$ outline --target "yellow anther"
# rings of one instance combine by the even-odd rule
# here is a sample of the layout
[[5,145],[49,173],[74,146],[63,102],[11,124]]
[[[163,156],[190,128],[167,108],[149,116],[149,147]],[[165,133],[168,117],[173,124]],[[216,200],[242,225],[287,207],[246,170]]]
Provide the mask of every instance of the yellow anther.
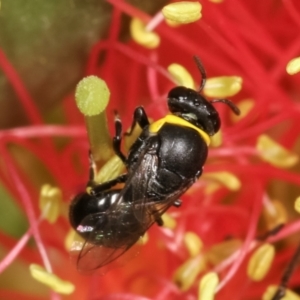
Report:
[[271,230],[278,226],[278,225],[287,223],[288,215],[285,207],[282,202],[283,201],[274,200],[270,201],[269,201],[264,205],[263,216],[266,222],[268,229]]
[[162,219],[164,224],[164,227],[171,229],[175,229],[175,228],[177,224],[176,220],[170,215],[170,214],[166,213],[162,215]]
[[169,72],[178,84],[178,85],[193,89],[195,88],[193,79],[189,72],[188,72],[186,68],[185,68],[179,64],[174,63],[168,66],[168,70]]
[[63,217],[68,218],[69,216],[69,203],[67,203],[63,201],[62,203],[61,201],[60,208],[60,215]]
[[75,289],[75,287],[72,283],[68,281],[64,281],[57,276],[51,273],[48,273],[43,267],[36,264],[31,264],[29,268],[31,274],[33,278],[40,282],[49,287],[54,291],[61,294],[65,294],[68,295],[73,293]]
[[289,61],[286,67],[286,71],[289,75],[293,75],[299,72],[300,72],[300,57],[296,57],[298,58],[295,58]]
[[205,188],[205,192],[207,195],[211,195],[212,194],[218,190],[219,190],[222,185],[217,182],[210,181],[206,184]]
[[254,99],[247,99],[240,101],[237,105],[237,106],[240,110],[240,115],[237,115],[232,112],[231,115],[231,119],[235,122],[237,122],[246,116],[251,110],[254,107],[255,103],[253,100]]
[[163,7],[162,12],[165,18],[166,19],[177,23],[184,24],[194,22],[200,19],[202,15],[201,14],[202,5],[198,2],[183,1],[181,2],[177,2],[169,4]]
[[46,185],[43,185],[40,191],[39,204],[40,209],[43,213],[43,217],[47,219],[49,223],[54,223],[57,219],[60,213],[60,208],[62,201],[62,193],[60,189],[56,187],[54,187],[48,184],[44,184]]
[[219,282],[219,279],[217,273],[213,272],[210,272],[203,276],[201,280],[200,279],[199,288],[198,299],[201,300],[212,300],[216,297],[214,297],[216,288]]
[[120,175],[124,169],[124,165],[123,163],[118,156],[115,155],[107,161],[100,170],[96,176],[95,180],[100,183],[108,181],[113,179]]
[[177,22],[171,21],[173,20],[165,19],[165,22],[171,27],[175,28],[180,26],[181,24]]
[[146,232],[137,242],[137,244],[142,245],[144,245],[148,242],[149,238],[149,234]]
[[90,195],[91,191],[92,191],[92,187],[88,186],[85,188],[86,193]]
[[189,259],[182,264],[176,271],[173,277],[173,280],[182,291],[186,291],[187,290],[194,284],[196,279],[200,272],[204,270],[206,266],[205,262],[202,257],[197,256],[199,257],[191,258]]
[[216,134],[211,137],[211,144],[209,144],[213,147],[218,147],[222,145],[222,132],[220,129]]
[[203,246],[203,243],[197,234],[193,232],[186,232],[184,235],[184,243],[191,257],[194,257],[201,253],[200,252]]
[[216,98],[223,98],[230,97],[235,95],[241,90],[243,81],[241,77],[235,76],[222,76],[220,77],[216,77],[207,79],[206,83],[203,90],[204,94],[209,97]]
[[264,279],[270,269],[271,266],[274,259],[275,253],[275,249],[273,245],[269,244],[266,243],[255,250],[255,251],[250,258],[249,262],[248,263],[247,271],[248,277],[254,281],[260,281]]
[[216,4],[221,3],[225,0],[208,0],[213,3],[218,3]]
[[[278,286],[272,285],[268,286],[268,287],[263,295],[262,300],[272,300],[274,296],[278,289]],[[281,298],[279,299],[284,300],[300,300],[300,296],[288,289],[285,289],[285,295]]]
[[294,209],[299,213],[300,213],[300,196],[296,198],[294,205]]
[[77,107],[84,116],[89,139],[90,147],[95,162],[98,168],[112,155],[111,137],[108,128],[105,110],[109,102],[110,92],[105,82],[101,79],[95,76],[88,76],[80,81],[76,87],[75,98]]
[[232,240],[227,240],[221,243],[215,245],[211,247],[211,249],[206,253],[206,257],[209,262],[214,265],[218,264],[227,258],[231,255],[241,247],[242,243],[240,240],[236,239],[230,239]]
[[84,241],[84,239],[80,236],[78,234],[73,228],[71,228],[68,233],[65,239],[64,244],[66,250],[69,251],[73,246],[74,241],[80,241],[82,244]]
[[145,25],[140,19],[134,18],[131,20],[130,29],[131,35],[135,42],[147,48],[152,49],[158,47],[160,43],[160,39],[159,35],[154,32],[145,30]]
[[229,189],[229,190],[236,191],[240,189],[241,185],[241,183],[239,179],[233,174],[229,172],[225,171],[221,171],[219,172],[215,172],[207,173],[202,176],[203,179],[215,180],[219,182]]
[[297,154],[293,153],[292,153],[276,142],[268,136],[266,135],[260,135],[257,141],[256,147],[259,152],[260,152],[260,156],[264,161],[268,162],[276,167],[287,168],[294,166],[298,161],[299,158]]

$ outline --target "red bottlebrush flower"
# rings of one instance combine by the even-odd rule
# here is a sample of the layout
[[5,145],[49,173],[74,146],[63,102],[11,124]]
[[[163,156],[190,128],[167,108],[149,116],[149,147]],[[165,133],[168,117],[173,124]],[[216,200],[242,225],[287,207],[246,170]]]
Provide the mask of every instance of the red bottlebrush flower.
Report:
[[[61,109],[66,121],[64,125],[45,124],[21,80],[3,52],[0,52],[0,66],[18,95],[31,126],[0,131],[0,177],[4,194],[22,213],[15,221],[7,215],[0,224],[1,250],[0,275],[7,284],[0,290],[0,298],[39,299],[211,299],[260,299],[271,299],[275,290],[268,287],[278,284],[299,243],[300,222],[297,213],[300,181],[298,160],[299,74],[288,75],[285,67],[291,59],[300,56],[300,43],[296,37],[299,30],[300,10],[295,0],[250,2],[246,3],[237,0],[217,1],[203,0],[201,13],[195,14],[192,24],[169,26],[160,11],[156,16],[150,16],[121,0],[107,0],[114,7],[108,39],[97,42],[91,50],[85,74],[100,76],[107,84],[112,95],[106,111],[112,133],[114,108],[118,110],[125,129],[131,125],[133,109],[142,104],[150,118],[156,120],[167,114],[166,95],[177,81],[198,86],[200,76],[192,59],[193,55],[200,56],[208,75],[204,95],[221,98],[227,96],[241,108],[242,116],[235,118],[225,106],[215,104],[222,119],[221,133],[213,138],[203,175],[182,197],[183,205],[179,209],[173,208],[164,216],[165,227],[152,226],[140,255],[130,261],[123,267],[112,270],[103,277],[80,275],[70,261],[68,248],[65,244],[70,227],[67,215],[70,199],[84,188],[88,175],[88,145],[85,128],[72,96],[65,97]],[[131,32],[134,39],[118,40],[122,15],[132,16]],[[13,236],[4,227],[5,221],[10,227],[24,216],[27,221],[26,229]],[[286,293],[297,293],[299,282],[299,270],[293,270]],[[195,13],[188,7],[181,7],[180,15]],[[30,274],[51,286],[50,290],[31,278]],[[192,74],[182,78],[182,66]],[[176,62],[181,70],[177,75],[178,66],[169,67]],[[171,18],[177,19],[171,8]]]

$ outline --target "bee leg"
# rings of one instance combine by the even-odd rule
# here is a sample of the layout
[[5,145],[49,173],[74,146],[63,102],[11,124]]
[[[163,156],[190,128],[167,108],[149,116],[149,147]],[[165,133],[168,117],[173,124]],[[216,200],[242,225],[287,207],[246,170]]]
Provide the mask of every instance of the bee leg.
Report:
[[174,201],[173,206],[177,208],[179,208],[181,206],[182,202],[180,199],[178,199]]
[[90,193],[94,195],[95,195],[111,188],[117,184],[120,183],[124,183],[127,179],[128,175],[127,174],[123,174],[119,176],[114,179],[100,184],[95,181],[95,174],[96,166],[91,152],[89,149],[89,179],[86,186],[88,188],[90,188]]
[[155,218],[155,222],[156,222],[158,226],[163,226],[164,223],[161,217],[160,216]]
[[134,112],[133,121],[131,126],[130,131],[125,133],[126,136],[130,136],[132,133],[137,123],[142,129],[144,128],[150,124],[146,113],[143,107],[140,106],[136,108]]
[[115,113],[115,135],[113,138],[113,148],[116,155],[121,159],[123,163],[127,166],[127,160],[126,156],[122,153],[121,149],[122,133],[122,123],[116,111]]
[[127,180],[128,176],[128,174],[122,174],[114,179],[100,184],[98,184],[91,189],[90,194],[96,196],[96,195],[101,193],[106,190],[110,189],[114,186],[119,183],[123,183]]
[[152,212],[153,218],[154,216],[155,222],[156,222],[158,226],[163,226],[164,223],[161,216],[157,211],[153,210]]
[[89,179],[86,185],[86,187],[94,188],[97,184],[94,179],[95,179],[95,173],[96,165],[94,160],[92,154],[91,150],[89,150]]

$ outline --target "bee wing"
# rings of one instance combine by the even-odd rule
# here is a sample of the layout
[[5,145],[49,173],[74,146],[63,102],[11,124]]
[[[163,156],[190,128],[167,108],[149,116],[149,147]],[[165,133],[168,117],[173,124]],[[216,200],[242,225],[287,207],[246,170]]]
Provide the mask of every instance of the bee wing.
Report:
[[[137,222],[135,218],[130,218],[129,211],[123,217],[121,212],[117,211],[113,212],[109,211],[90,215],[85,218],[78,227],[77,230],[85,234],[86,238],[82,241],[75,240],[71,248],[71,260],[77,264],[77,269],[82,273],[88,274],[93,272],[101,267],[99,274],[105,274],[108,268],[101,268],[105,266],[116,260],[133,246],[143,233],[136,229],[136,224]],[[138,250],[134,251],[121,261],[125,261],[137,254]],[[121,263],[116,262],[115,265],[110,265],[109,268],[120,265]],[[122,239],[123,235],[127,237]],[[123,224],[126,220],[127,224]]]
[[130,176],[126,182],[124,189],[130,190],[131,200],[133,204],[133,212],[136,217],[145,231],[156,221],[160,222],[161,215],[182,195],[193,182],[190,180],[182,183],[182,189],[179,189],[162,197],[164,199],[158,199],[155,195],[156,190],[154,186],[158,184],[155,180],[156,179],[159,166],[158,148],[160,145],[159,141],[156,136],[150,136],[145,142],[146,145],[139,155],[139,159],[135,165],[133,170],[130,170]]
[[[141,223],[141,225],[150,221],[144,212],[144,206],[139,205],[147,202],[148,198],[146,196],[147,189],[149,182],[150,178],[155,175],[155,170],[158,164],[158,159],[157,155],[152,156],[147,154],[149,150],[153,145],[151,144],[151,140],[155,135],[145,140],[146,145],[143,149],[139,155],[137,162],[134,163],[134,166],[129,169],[128,176],[124,186],[120,191],[118,196],[112,205],[109,207],[107,212],[108,214],[117,210],[121,207],[124,202],[123,196],[126,192],[125,201],[128,203],[140,203],[135,207],[133,204],[131,207],[131,213],[136,216]],[[151,169],[152,166],[155,169]],[[144,160],[148,159],[148,161]],[[145,229],[143,234],[145,233]]]
[[[71,247],[71,259],[77,266],[78,271],[82,274],[89,275],[97,271],[100,275],[104,275],[108,270],[118,266],[122,265],[122,263],[117,263],[117,259],[125,253],[133,245],[116,248],[108,248],[103,246],[95,245],[86,241],[82,243]],[[115,264],[112,263],[115,262]]]
[[163,200],[158,202],[152,201],[147,201],[146,203],[144,199],[137,201],[135,201],[135,213],[137,216],[137,218],[142,218],[148,221],[144,222],[141,219],[141,222],[143,222],[143,227],[147,230],[151,227],[153,223],[158,222],[159,225],[161,225],[161,217],[174,203],[183,193],[184,192],[180,191],[169,195]]
[[148,195],[148,189],[151,183],[151,179],[156,176],[156,171],[158,167],[158,157],[155,150],[153,146],[157,137],[155,135],[148,138],[144,141],[145,145],[143,149],[140,153],[137,162],[135,162],[133,167],[129,171],[129,176],[124,187],[122,191],[123,193],[127,192],[128,198],[133,203],[132,207],[133,213],[139,222],[141,227],[143,227],[145,232],[150,226],[153,222],[153,218],[150,212],[151,210],[149,205],[147,205],[151,200]]
[[151,224],[156,220],[154,214],[155,206],[155,202],[147,195],[149,191],[148,190],[151,184],[151,179],[156,176],[156,168],[158,164],[157,156],[153,155],[145,154],[143,162],[137,169],[136,174],[134,177],[134,184],[132,187],[132,193],[134,214],[139,221],[146,228],[150,227],[149,221]]
[[[142,188],[137,194],[134,190],[135,184],[141,181],[135,182],[138,173],[144,164],[141,163],[148,149],[147,146],[141,154],[135,167],[129,175],[123,188],[114,202],[105,212],[97,213],[89,215],[83,220],[76,230],[80,232],[85,236],[85,240],[80,242],[74,241],[71,250],[71,260],[77,264],[77,269],[82,273],[90,273],[100,268],[102,273],[106,272],[104,267],[116,260],[122,255],[130,249],[153,223],[152,215],[146,214],[142,206],[145,201],[144,196],[146,191]],[[133,190],[132,197],[128,196],[129,203],[123,202],[123,196],[129,189]],[[141,205],[135,206],[134,199],[141,199]],[[141,212],[137,212],[138,218],[136,216],[135,209],[141,210]],[[125,205],[129,206],[124,209]],[[126,238],[122,238],[123,234]]]

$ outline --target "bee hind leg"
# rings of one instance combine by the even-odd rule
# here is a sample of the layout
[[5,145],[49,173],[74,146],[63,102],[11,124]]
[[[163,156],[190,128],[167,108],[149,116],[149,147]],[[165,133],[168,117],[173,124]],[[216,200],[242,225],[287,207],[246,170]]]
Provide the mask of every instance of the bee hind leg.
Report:
[[111,189],[111,188],[119,183],[123,183],[127,180],[128,176],[127,174],[123,174],[109,181],[105,182],[104,182],[100,184],[96,184],[95,186],[91,188],[90,193],[91,195],[95,195],[96,196],[104,191]]

